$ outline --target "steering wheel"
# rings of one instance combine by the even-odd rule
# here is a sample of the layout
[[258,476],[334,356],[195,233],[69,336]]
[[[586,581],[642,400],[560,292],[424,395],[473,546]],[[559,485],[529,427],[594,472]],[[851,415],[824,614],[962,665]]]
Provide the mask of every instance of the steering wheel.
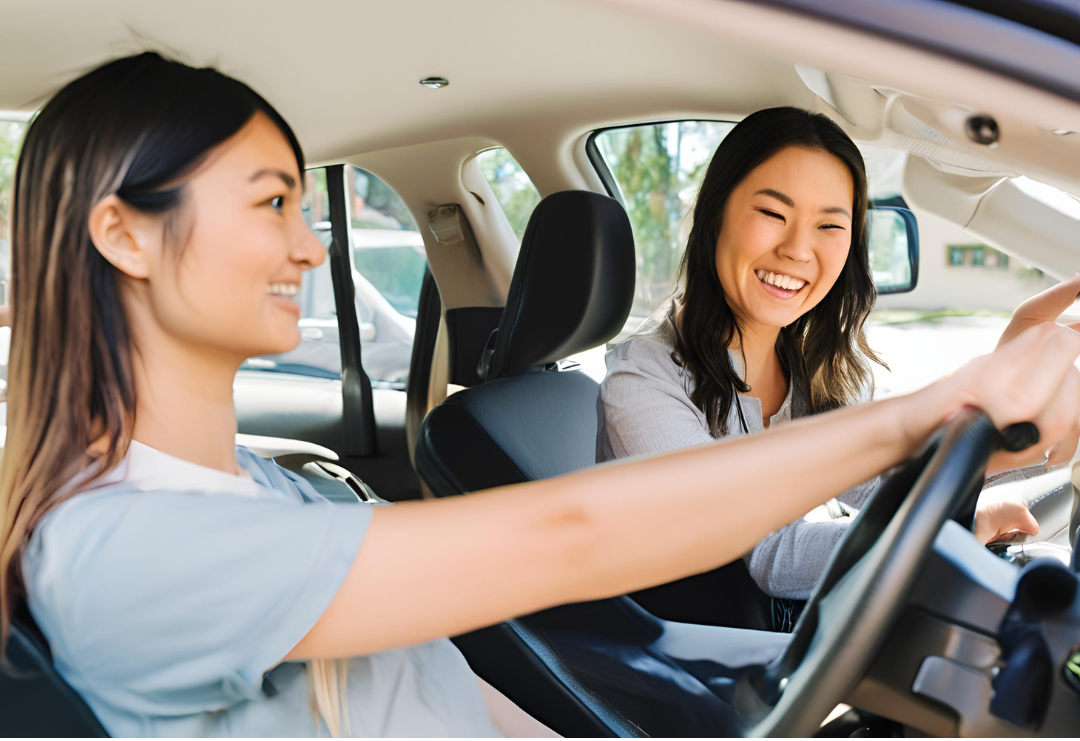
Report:
[[987,460],[997,448],[1020,449],[1032,443],[1034,425],[1012,426],[1003,436],[981,410],[967,408],[938,430],[922,452],[882,482],[851,525],[806,606],[785,652],[755,677],[748,679],[740,709],[750,736],[813,736],[823,719],[846,697],[870,666],[893,627],[945,521],[959,510],[972,510],[983,481]]

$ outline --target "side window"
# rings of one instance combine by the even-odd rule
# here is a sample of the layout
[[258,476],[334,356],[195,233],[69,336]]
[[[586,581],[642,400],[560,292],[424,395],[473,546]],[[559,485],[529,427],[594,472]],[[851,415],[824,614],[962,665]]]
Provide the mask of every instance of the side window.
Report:
[[500,147],[487,150],[478,155],[477,161],[499,204],[511,225],[519,241],[523,238],[525,230],[532,212],[541,199],[538,191],[527,174],[509,152],[504,148]]
[[[26,128],[25,121],[0,120],[0,305],[8,305],[10,301],[10,215],[12,188],[16,160]],[[10,342],[10,326],[0,326],[0,388],[6,389],[8,358]]]
[[[405,204],[384,181],[363,169],[347,167],[347,184],[350,201],[353,278],[363,366],[375,387],[404,389],[409,369],[420,290],[427,265],[422,237]],[[249,359],[242,369],[283,372],[327,378],[340,378],[341,360],[335,301],[329,262],[324,262],[320,267],[305,273],[298,298],[301,308],[301,345],[291,352]],[[307,171],[304,214],[315,235],[329,248],[331,238],[325,169]]]
[[609,129],[597,132],[591,139],[590,152],[602,176],[606,167],[616,196],[621,200],[628,214],[635,242],[637,261],[637,280],[630,321],[645,319],[674,292],[679,264],[690,229],[690,215],[700,184],[712,155],[722,139],[734,127],[732,122],[684,121]]

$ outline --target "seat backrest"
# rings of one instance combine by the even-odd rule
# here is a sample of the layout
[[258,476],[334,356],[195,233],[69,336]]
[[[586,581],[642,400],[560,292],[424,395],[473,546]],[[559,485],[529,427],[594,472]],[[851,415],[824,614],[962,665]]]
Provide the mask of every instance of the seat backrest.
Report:
[[611,198],[584,191],[567,191],[549,195],[536,207],[526,230],[502,318],[479,363],[478,373],[486,382],[451,396],[431,411],[421,427],[416,453],[417,470],[437,496],[447,496],[562,474],[595,464],[598,384],[581,372],[558,366],[559,359],[604,343],[622,329],[632,305],[635,276],[634,246],[628,218],[620,205]]
[[422,426],[415,456],[417,470],[436,496],[449,496],[517,483],[548,478],[594,465],[597,428],[596,405],[600,386],[580,370],[528,372],[520,376],[492,381],[450,396],[431,411]]
[[0,670],[0,737],[78,737],[83,738],[104,737],[108,735],[90,709],[76,692],[66,683],[53,666],[48,645],[23,603],[15,609],[11,632],[6,649],[13,671],[9,672]]

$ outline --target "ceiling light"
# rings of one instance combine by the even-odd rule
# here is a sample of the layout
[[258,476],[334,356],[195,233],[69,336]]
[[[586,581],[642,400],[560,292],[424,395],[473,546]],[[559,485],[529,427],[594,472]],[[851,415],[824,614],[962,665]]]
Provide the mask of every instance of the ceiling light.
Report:
[[426,88],[439,89],[449,86],[449,80],[441,77],[429,77],[420,80],[419,84]]

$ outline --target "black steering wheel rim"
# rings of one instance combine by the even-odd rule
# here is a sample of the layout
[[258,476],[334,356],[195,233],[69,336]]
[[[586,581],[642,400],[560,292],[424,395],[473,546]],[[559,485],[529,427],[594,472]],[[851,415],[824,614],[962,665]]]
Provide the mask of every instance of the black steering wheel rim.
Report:
[[835,552],[794,631],[790,647],[753,682],[762,701],[747,719],[749,736],[812,736],[828,713],[845,698],[869,668],[896,621],[945,521],[980,491],[988,459],[1002,444],[1002,436],[982,410],[965,409],[937,432],[924,450],[881,484],[858,515]]

